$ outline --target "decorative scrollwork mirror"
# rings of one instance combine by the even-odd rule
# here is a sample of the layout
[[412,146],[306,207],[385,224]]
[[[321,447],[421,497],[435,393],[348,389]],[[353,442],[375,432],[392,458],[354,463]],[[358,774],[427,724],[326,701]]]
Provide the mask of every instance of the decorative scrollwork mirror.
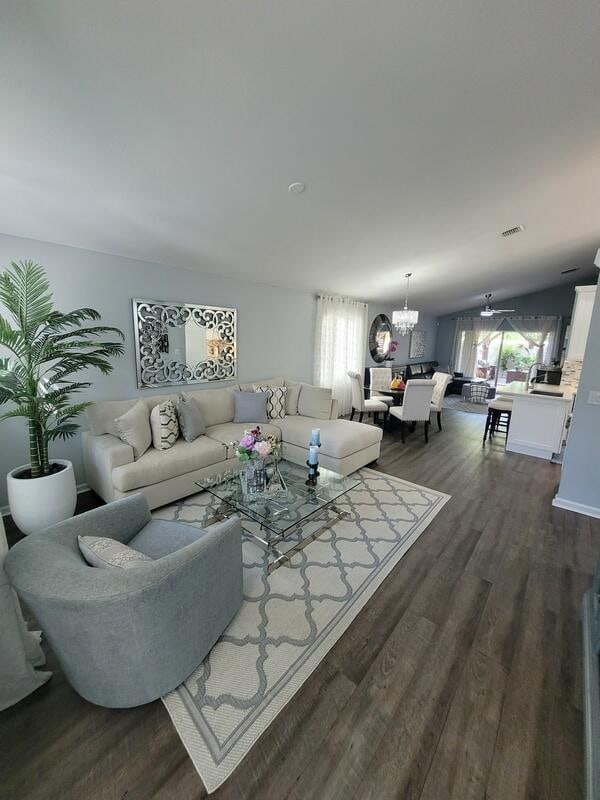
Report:
[[377,363],[393,360],[390,354],[390,346],[392,342],[392,325],[388,317],[384,314],[380,314],[374,318],[370,329],[369,340],[369,347],[372,359]]
[[237,309],[229,308],[135,299],[133,303],[138,388],[145,388],[230,380],[236,377],[236,343]]

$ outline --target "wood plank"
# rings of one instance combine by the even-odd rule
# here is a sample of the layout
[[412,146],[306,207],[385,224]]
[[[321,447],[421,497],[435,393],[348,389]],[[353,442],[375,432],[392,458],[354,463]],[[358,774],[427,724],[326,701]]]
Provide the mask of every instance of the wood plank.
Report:
[[487,781],[503,703],[507,676],[506,670],[492,658],[473,649],[468,660],[457,691],[453,699],[448,716],[421,795],[422,800],[485,800]]
[[395,570],[382,584],[376,593],[361,611],[354,622],[334,646],[328,657],[356,684],[360,682],[379,653],[385,645],[399,620],[411,605],[417,591],[422,591],[423,584],[429,572],[436,562],[423,549],[419,540],[402,559],[403,569],[400,573]]
[[532,567],[529,574],[519,629],[517,633],[514,653],[506,686],[506,694],[495,747],[487,790],[488,800],[499,800],[509,797],[513,800],[538,796],[542,774],[538,768],[543,751],[548,745],[548,728],[549,708],[558,680],[556,666],[557,616],[548,609],[545,600],[545,592],[549,587],[541,568]]
[[313,762],[330,736],[330,730],[356,689],[356,685],[327,661],[323,661],[315,672],[286,707],[285,713],[278,715],[249,754],[238,767],[231,779],[211,796],[219,800],[253,800],[257,798],[286,797],[296,784],[305,768]]
[[519,630],[522,624],[523,606],[530,566],[524,555],[520,551],[510,550],[511,558],[505,562],[498,572],[497,580],[493,584],[481,620],[474,643],[475,648],[508,669],[512,663]]
[[415,674],[422,666],[424,657],[435,635],[435,624],[407,612],[400,620],[362,682],[354,693],[341,713],[323,747],[304,771],[288,800],[302,800],[308,797],[318,797],[322,800],[342,799],[350,796],[360,781],[364,770],[379,748],[386,733],[387,725],[398,707]]
[[464,575],[446,602],[446,618],[426,656],[422,669],[416,674],[404,695],[403,700],[387,729],[382,744],[364,773],[361,782],[353,796],[365,800],[379,800],[383,797],[400,797],[410,800],[420,796],[442,730],[472,644],[489,591],[489,584],[473,576]]

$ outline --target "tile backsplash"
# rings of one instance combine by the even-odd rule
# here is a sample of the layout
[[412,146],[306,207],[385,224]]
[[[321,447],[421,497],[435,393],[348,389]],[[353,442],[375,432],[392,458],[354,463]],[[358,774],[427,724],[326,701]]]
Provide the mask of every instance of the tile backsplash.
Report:
[[563,367],[561,385],[569,387],[571,390],[576,391],[578,387],[583,361],[579,360],[565,360]]

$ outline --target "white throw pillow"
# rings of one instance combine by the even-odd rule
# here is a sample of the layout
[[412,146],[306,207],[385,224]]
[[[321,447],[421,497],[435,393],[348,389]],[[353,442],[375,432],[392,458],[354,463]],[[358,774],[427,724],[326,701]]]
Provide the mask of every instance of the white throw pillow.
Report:
[[207,427],[228,423],[232,421],[234,417],[234,409],[233,388],[224,388],[220,389],[204,389],[187,393],[198,404],[204,424]]
[[148,556],[118,541],[106,537],[78,536],[79,549],[83,557],[90,566],[103,568],[110,567],[115,567],[126,569],[139,566],[153,560]]
[[286,397],[286,415],[289,416],[298,414],[298,403],[301,387],[302,389],[302,384],[298,382],[292,381],[286,379],[285,384],[287,390]]
[[95,436],[99,436],[107,433],[118,438],[119,434],[115,426],[115,419],[121,416],[131,409],[137,403],[136,399],[120,401],[104,401],[96,402],[86,410],[86,413],[91,433]]
[[133,449],[135,459],[140,458],[150,446],[152,442],[152,436],[150,427],[148,406],[140,399],[129,411],[114,420],[116,430],[120,439],[130,445]]
[[154,407],[150,415],[150,424],[152,436],[152,441],[155,448],[159,450],[166,450],[171,448],[177,440],[179,436],[179,427],[177,413],[173,401],[169,400]]
[[283,386],[278,386],[274,387],[268,386],[258,386],[254,385],[254,392],[266,393],[267,397],[266,410],[268,419],[280,419],[285,417],[286,413],[286,402],[287,388]]
[[307,384],[302,384],[298,402],[298,414],[304,416],[325,420],[330,418],[332,398],[332,393],[331,389],[312,386]]

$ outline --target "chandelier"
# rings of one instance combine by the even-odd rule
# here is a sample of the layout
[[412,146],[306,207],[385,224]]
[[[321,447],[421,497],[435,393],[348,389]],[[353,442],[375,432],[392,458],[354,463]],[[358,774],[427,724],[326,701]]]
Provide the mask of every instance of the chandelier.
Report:
[[396,328],[401,335],[405,335],[414,328],[418,321],[418,311],[409,309],[408,306],[408,297],[409,283],[412,273],[407,273],[405,276],[407,281],[406,288],[406,292],[404,308],[401,310],[393,311],[392,319],[394,327]]

